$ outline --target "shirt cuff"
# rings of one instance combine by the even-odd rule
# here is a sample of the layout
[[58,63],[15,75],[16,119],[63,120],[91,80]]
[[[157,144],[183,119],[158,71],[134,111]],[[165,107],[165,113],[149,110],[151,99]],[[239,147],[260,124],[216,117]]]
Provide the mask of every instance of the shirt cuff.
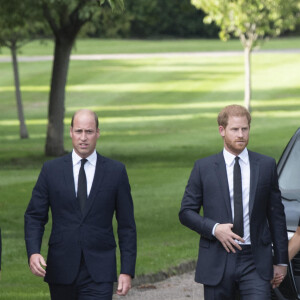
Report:
[[218,225],[221,223],[216,223],[213,228],[212,231],[212,235],[215,236],[215,230],[217,226]]

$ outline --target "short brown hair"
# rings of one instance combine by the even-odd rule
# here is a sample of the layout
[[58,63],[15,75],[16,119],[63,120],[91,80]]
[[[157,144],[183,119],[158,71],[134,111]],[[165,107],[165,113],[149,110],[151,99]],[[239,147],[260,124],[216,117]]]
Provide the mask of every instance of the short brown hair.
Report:
[[230,105],[223,108],[219,114],[217,119],[218,123],[218,125],[224,127],[225,129],[228,124],[228,120],[230,116],[246,116],[248,121],[248,125],[250,126],[251,120],[251,116],[248,110],[244,107],[243,106],[234,104],[235,105]]

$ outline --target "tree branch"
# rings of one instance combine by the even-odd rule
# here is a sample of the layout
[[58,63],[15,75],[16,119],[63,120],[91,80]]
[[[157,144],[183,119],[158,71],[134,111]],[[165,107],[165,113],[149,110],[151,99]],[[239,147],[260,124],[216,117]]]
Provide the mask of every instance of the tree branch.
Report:
[[50,13],[50,9],[47,4],[47,3],[43,1],[42,7],[43,11],[43,14],[45,18],[48,22],[55,36],[57,37],[59,30],[56,23],[54,18]]
[[83,7],[85,6],[88,1],[91,1],[89,0],[79,0],[77,5],[71,13],[69,18],[71,21],[71,23],[76,24],[79,20],[79,12],[82,8]]
[[80,0],[78,4],[74,9],[70,15],[69,19],[71,20],[70,24],[72,24],[72,28],[73,32],[77,35],[83,25],[91,20],[93,16],[93,13],[91,12],[88,17],[84,19],[80,19],[79,17],[79,13],[82,8],[91,0]]

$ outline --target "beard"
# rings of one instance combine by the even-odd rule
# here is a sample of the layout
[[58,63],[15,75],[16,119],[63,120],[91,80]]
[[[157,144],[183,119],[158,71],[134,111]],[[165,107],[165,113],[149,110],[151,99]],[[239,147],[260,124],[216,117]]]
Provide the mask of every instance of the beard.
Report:
[[248,139],[238,139],[232,140],[225,136],[224,139],[224,144],[228,150],[232,153],[236,155],[240,154],[246,147],[248,144]]

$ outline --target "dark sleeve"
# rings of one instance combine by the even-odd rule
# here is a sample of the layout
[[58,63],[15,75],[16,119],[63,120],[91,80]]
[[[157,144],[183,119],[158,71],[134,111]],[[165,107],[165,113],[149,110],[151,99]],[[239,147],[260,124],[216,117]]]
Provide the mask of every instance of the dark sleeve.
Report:
[[215,221],[209,218],[201,216],[199,213],[201,208],[203,204],[203,189],[201,181],[201,173],[199,161],[195,163],[195,164],[188,181],[183,197],[180,210],[179,215],[180,222],[184,225],[200,234],[205,237],[212,240],[214,237],[212,233],[213,228],[216,223]]
[[135,273],[136,256],[137,254],[136,227],[134,217],[134,210],[133,203],[131,195],[131,191],[127,174],[125,167],[124,166],[119,179],[116,207],[116,217],[118,224],[118,235],[120,252],[121,260],[121,267],[120,274],[128,274],[134,277]]
[[40,253],[41,245],[46,223],[48,222],[48,215],[49,205],[48,192],[47,177],[46,166],[44,165],[40,173],[39,177],[35,186],[32,193],[32,196],[24,216],[25,222],[25,227],[24,225],[25,233],[25,239],[28,258],[29,259],[31,255],[36,253]]
[[300,219],[299,217],[298,226],[300,226]]
[[281,193],[278,184],[278,178],[276,164],[275,160],[273,160],[272,167],[272,179],[270,195],[269,199],[268,212],[268,219],[269,225],[271,232],[273,244],[274,256],[274,264],[288,264],[288,242],[286,226],[286,220],[284,211],[284,207],[281,200]]

